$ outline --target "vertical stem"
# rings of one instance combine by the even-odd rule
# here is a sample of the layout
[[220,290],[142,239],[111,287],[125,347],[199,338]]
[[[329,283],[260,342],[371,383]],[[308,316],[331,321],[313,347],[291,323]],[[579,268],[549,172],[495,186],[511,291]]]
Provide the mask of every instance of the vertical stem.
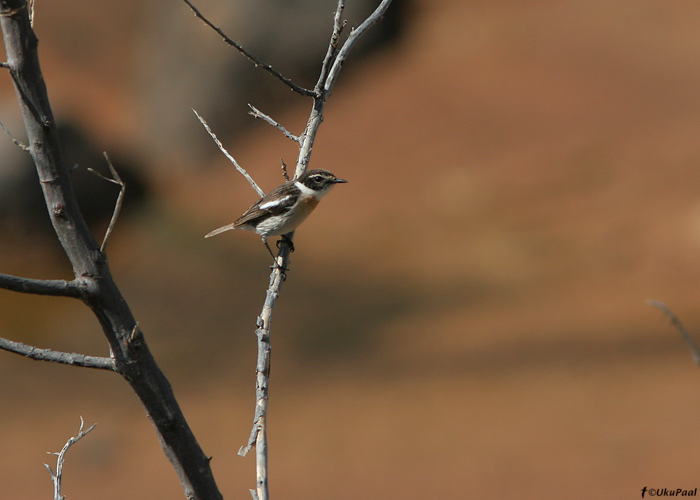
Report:
[[268,403],[268,385],[270,361],[269,323],[270,315],[267,320],[261,320],[262,325],[256,332],[258,339],[258,359],[256,369],[256,394],[255,421],[256,477],[257,500],[268,500],[269,496],[268,487],[267,460],[267,420],[266,422]]
[[[256,474],[257,480],[256,487],[258,500],[269,500],[269,498],[267,464],[267,438],[265,416],[260,416],[258,434],[256,440]],[[260,410],[266,414],[267,408]],[[264,405],[267,406],[267,402],[266,399]]]
[[[270,282],[266,295],[266,299],[259,318],[256,333],[258,340],[258,357],[256,369],[256,405],[254,429],[255,434],[256,460],[256,487],[258,500],[269,500],[269,494],[268,488],[267,433],[268,386],[270,371],[270,356],[271,352],[270,337],[270,332],[272,316],[281,286],[284,280],[284,273],[276,266],[271,273]],[[284,266],[288,265],[289,255],[288,247],[284,245],[280,252],[280,258]]]

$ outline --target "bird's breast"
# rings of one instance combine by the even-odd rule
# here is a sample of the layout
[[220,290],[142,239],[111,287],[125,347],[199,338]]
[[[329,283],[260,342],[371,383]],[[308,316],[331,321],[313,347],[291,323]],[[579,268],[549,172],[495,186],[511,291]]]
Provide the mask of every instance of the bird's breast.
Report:
[[269,219],[260,223],[258,229],[259,234],[265,233],[269,236],[273,236],[285,234],[294,230],[305,220],[318,204],[319,200],[313,196],[302,196],[295,206],[286,213],[272,217]]

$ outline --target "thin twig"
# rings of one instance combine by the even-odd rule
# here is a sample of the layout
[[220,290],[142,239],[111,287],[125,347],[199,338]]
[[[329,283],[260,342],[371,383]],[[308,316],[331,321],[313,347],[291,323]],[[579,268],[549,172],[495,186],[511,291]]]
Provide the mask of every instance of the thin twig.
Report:
[[265,193],[257,184],[247,172],[247,171],[240,166],[233,156],[229,154],[220,141],[212,131],[204,119],[193,108],[193,111],[208,133],[225,156],[232,162],[235,167],[247,180],[260,197],[263,197]]
[[[25,152],[29,152],[30,148],[26,145],[20,141],[16,139],[2,122],[0,122],[0,127],[4,132],[12,141],[12,142]],[[6,63],[1,63],[4,64]]]
[[40,295],[61,296],[77,298],[82,298],[84,291],[84,286],[82,282],[77,280],[68,281],[62,280],[40,280],[27,278],[4,274],[0,274],[0,288],[17,292]]
[[290,179],[290,178],[288,174],[287,166],[283,159],[281,158],[280,157],[281,167],[283,172],[283,176],[288,183]]
[[0,337],[0,349],[27,357],[27,358],[39,361],[45,361],[74,366],[107,370],[112,371],[116,371],[116,366],[114,358],[87,355],[75,353],[71,353],[40,348]]
[[690,349],[695,363],[700,367],[700,349],[695,341],[676,315],[663,303],[658,301],[650,300],[646,303],[651,306],[659,309],[664,313],[679,332]]
[[392,0],[383,0],[380,4],[368,18],[356,28],[351,30],[350,34],[343,44],[336,56],[323,86],[323,92],[330,92],[336,81],[341,68],[347,57],[357,40],[383,16],[391,3]]
[[279,130],[288,138],[298,143],[300,142],[300,138],[290,132],[283,126],[269,116],[263,113],[251,104],[247,104],[251,110],[249,113],[253,117],[261,119]]
[[113,165],[107,153],[103,152],[105,158],[111,173],[112,178],[107,177],[91,168],[87,168],[90,172],[105,180],[114,184],[120,186],[120,191],[116,201],[112,216],[104,236],[99,250],[104,253],[107,242],[117,222],[122,206],[125,193],[126,185],[122,180]]
[[78,435],[69,439],[64,446],[61,451],[57,453],[47,452],[47,454],[53,455],[57,455],[57,459],[56,472],[54,472],[48,464],[43,464],[49,472],[54,486],[54,500],[64,500],[65,498],[62,494],[62,478],[63,468],[65,460],[65,456],[69,448],[76,443],[94,429],[97,424],[93,424],[90,428],[84,430],[84,421],[81,415],[80,420],[81,422]]
[[318,95],[321,93],[323,84],[328,75],[330,65],[337,52],[337,47],[341,32],[346,25],[346,21],[342,20],[342,15],[345,5],[345,0],[339,0],[335,11],[333,29],[327,52],[323,61],[318,81],[315,89]]
[[190,8],[196,16],[223,38],[225,42],[236,49],[254,64],[255,68],[260,68],[271,74],[284,83],[294,91],[305,96],[314,96],[315,92],[297,85],[291,80],[272,68],[269,64],[263,62],[245,49],[242,45],[228,37],[224,32],[205,17],[201,13],[189,0],[183,0]]

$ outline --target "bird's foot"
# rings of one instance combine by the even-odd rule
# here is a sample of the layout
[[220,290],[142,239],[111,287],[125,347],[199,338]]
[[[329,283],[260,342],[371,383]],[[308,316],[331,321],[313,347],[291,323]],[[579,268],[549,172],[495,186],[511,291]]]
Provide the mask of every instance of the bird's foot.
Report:
[[284,242],[289,246],[290,252],[294,252],[295,251],[295,247],[293,242],[290,238],[285,235],[282,235],[280,241],[279,239],[276,243],[277,248],[279,249],[282,243],[283,242]]

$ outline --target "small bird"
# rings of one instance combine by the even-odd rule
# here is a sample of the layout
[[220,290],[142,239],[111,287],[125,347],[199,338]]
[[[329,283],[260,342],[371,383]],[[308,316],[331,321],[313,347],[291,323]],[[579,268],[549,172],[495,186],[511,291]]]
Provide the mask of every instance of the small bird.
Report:
[[266,240],[271,236],[284,235],[296,229],[310,214],[318,204],[321,199],[332,189],[335,184],[346,183],[346,180],[338,178],[332,173],[326,170],[318,169],[313,169],[305,172],[300,176],[279,186],[271,191],[256,202],[240,217],[234,222],[210,232],[204,238],[208,238],[232,229],[241,229],[254,231],[261,236],[265,246],[274,259],[276,259]]

